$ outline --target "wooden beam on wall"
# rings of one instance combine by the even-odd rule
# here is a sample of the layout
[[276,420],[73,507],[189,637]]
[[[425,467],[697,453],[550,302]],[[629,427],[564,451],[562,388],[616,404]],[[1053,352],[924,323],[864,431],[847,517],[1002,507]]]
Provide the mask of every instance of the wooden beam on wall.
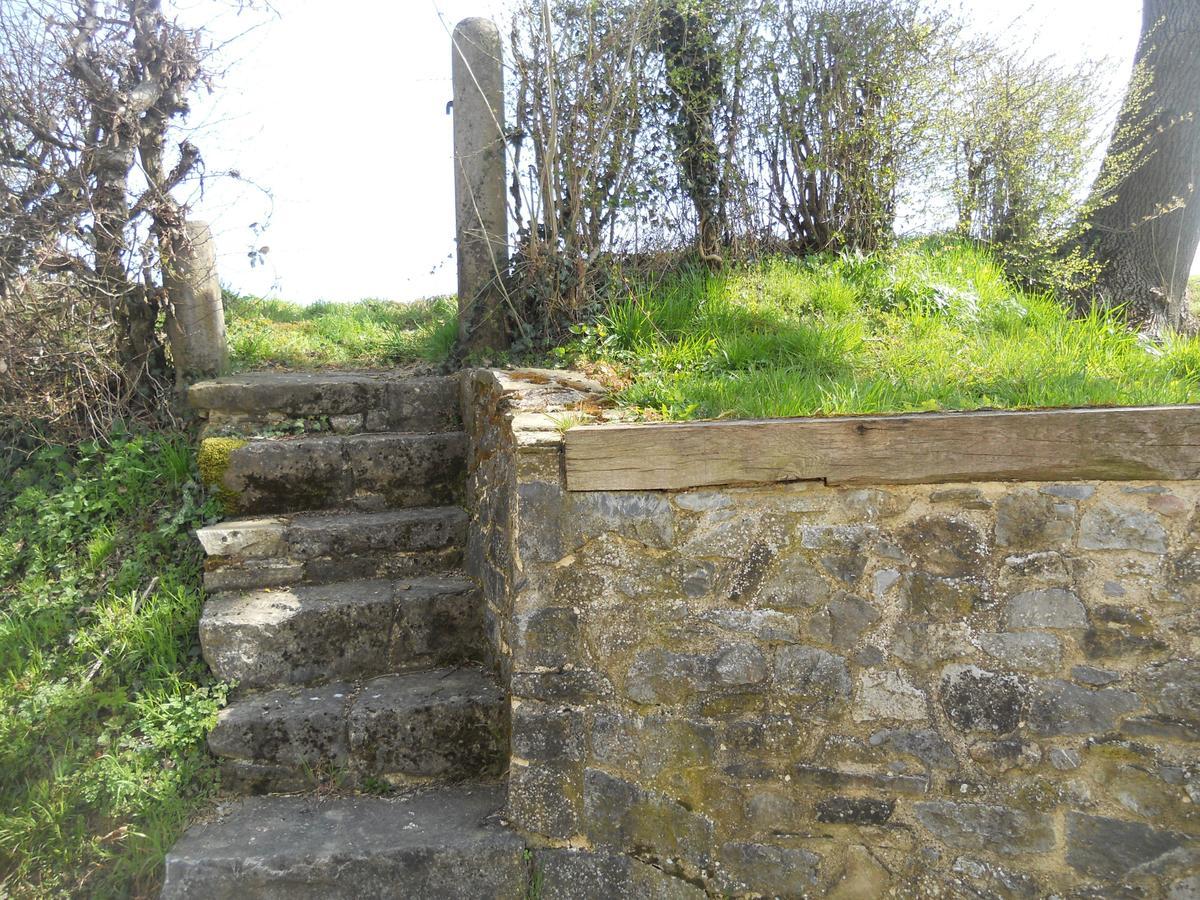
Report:
[[853,417],[584,426],[570,429],[565,436],[567,486],[573,491],[678,489],[716,485],[822,480],[829,484],[899,484],[1002,480],[1187,480],[1200,478],[1200,406],[975,412]]

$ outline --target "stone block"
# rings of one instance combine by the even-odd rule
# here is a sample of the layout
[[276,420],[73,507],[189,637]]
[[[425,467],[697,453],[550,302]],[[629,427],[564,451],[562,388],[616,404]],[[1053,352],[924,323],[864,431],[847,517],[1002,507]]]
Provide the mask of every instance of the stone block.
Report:
[[995,540],[998,547],[1026,550],[1043,550],[1068,544],[1075,539],[1075,506],[1056,497],[1028,490],[1016,490],[1002,497],[996,504]]
[[928,718],[926,694],[909,682],[899,671],[864,671],[859,677],[852,717],[858,722],[883,720],[916,721]]
[[1058,587],[1020,592],[1007,601],[1004,612],[1005,624],[1008,630],[1067,629],[1081,629],[1087,627],[1087,614],[1083,604],[1073,592]]
[[722,845],[718,852],[717,880],[722,891],[731,894],[751,893],[758,896],[803,897],[817,882],[821,857],[812,851],[763,843],[731,842]]
[[801,646],[779,647],[775,653],[775,688],[786,697],[788,702],[797,704],[798,708],[819,712],[828,712],[846,703],[850,696],[852,688],[849,670],[845,658],[816,648]]
[[1137,695],[1131,692],[1115,689],[1093,690],[1060,680],[1045,680],[1036,683],[1031,687],[1028,722],[1030,730],[1037,734],[1052,736],[1056,735],[1101,733],[1114,729],[1120,716],[1137,710],[1142,704]]
[[955,849],[982,851],[1017,857],[1037,853],[1044,853],[1053,849],[1056,841],[1054,825],[1050,817],[1042,814],[1000,805],[943,801],[931,801],[914,803],[913,810],[918,821],[937,838]]
[[930,516],[922,517],[899,530],[896,535],[897,544],[910,558],[920,560],[924,570],[933,575],[953,577],[976,576],[983,571],[990,552],[988,541],[971,522],[950,516]]
[[1081,520],[1078,541],[1080,548],[1088,550],[1125,550],[1164,555],[1167,551],[1167,533],[1157,515],[1106,502],[1087,509]]
[[1003,734],[1013,731],[1023,722],[1028,703],[1026,688],[1017,677],[987,671],[974,666],[950,666],[944,670],[941,682],[941,704],[947,716],[955,727],[966,732],[987,732]]
[[1062,661],[1062,645],[1059,639],[1053,635],[1035,632],[1018,632],[1014,633],[986,633],[979,635],[979,645],[985,653],[1013,669],[1030,672],[1051,672],[1059,669]]
[[1067,815],[1067,863],[1084,876],[1114,881],[1141,874],[1157,874],[1173,864],[1200,863],[1200,842],[1181,833],[1153,827],[1145,824],[1070,811]]

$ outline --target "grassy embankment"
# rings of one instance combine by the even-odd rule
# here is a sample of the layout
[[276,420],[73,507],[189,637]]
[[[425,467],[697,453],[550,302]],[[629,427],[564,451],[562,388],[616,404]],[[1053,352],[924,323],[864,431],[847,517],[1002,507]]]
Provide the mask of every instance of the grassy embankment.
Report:
[[214,683],[198,653],[196,626],[201,604],[200,549],[187,532],[214,515],[194,475],[190,444],[182,434],[114,438],[113,447],[45,448],[0,481],[0,897],[123,897],[156,895],[162,857],[215,787],[215,768],[204,750],[204,738],[225,696],[225,686]]
[[441,362],[450,354],[457,332],[456,305],[452,299],[441,298],[405,304],[374,300],[346,304],[321,302],[305,306],[284,301],[241,296],[225,293],[226,318],[233,368],[237,371],[275,367],[312,368],[390,367],[418,362]]
[[655,281],[632,279],[593,324],[579,326],[577,340],[559,353],[565,361],[602,363],[616,375],[618,402],[653,418],[764,417],[877,413],[912,411],[1191,403],[1200,401],[1200,339],[1175,337],[1153,345],[1128,330],[1113,315],[1070,316],[1052,297],[1015,290],[985,253],[959,243],[930,241],[905,245],[890,255],[875,258],[823,255],[797,261],[773,260],[716,274],[696,270]]
[[[1169,404],[1200,401],[1200,341],[1175,337],[1154,346],[1138,338],[1110,314],[1073,318],[1052,296],[1022,292],[1011,285],[985,252],[952,240],[927,240],[873,257],[824,254],[800,260],[774,259],[713,274],[697,269],[653,279],[631,275],[608,299],[600,316],[576,329],[576,338],[552,354],[555,363],[591,367],[615,385],[617,402],[646,417],[672,419],[856,414],[932,410]],[[452,349],[456,324],[453,301],[443,299],[406,305],[373,301],[305,306],[231,296],[227,301],[230,336],[236,368],[389,366],[444,360]],[[1200,297],[1200,279],[1192,280],[1196,296]]]

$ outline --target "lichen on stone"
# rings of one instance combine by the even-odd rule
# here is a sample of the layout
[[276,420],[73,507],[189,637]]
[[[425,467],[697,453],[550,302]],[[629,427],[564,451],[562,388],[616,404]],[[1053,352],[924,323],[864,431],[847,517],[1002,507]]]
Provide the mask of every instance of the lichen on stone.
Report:
[[233,452],[243,447],[249,442],[245,439],[238,437],[209,437],[201,441],[197,456],[197,465],[203,482],[215,491],[227,514],[237,513],[239,503],[237,494],[223,484],[223,477],[230,463],[230,458]]

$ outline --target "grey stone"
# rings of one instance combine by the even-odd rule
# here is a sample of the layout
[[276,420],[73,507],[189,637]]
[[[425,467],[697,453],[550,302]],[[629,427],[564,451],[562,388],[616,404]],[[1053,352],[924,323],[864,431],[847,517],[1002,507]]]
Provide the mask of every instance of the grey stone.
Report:
[[914,803],[913,811],[919,822],[940,840],[957,849],[991,852],[1009,856],[1049,852],[1055,845],[1055,830],[1049,819],[1023,810],[998,805],[941,801]]
[[674,503],[681,509],[693,512],[704,512],[729,508],[733,503],[729,495],[722,492],[712,491],[688,491],[674,494]]
[[585,746],[583,714],[580,710],[562,706],[553,706],[535,701],[526,700],[514,705],[512,712],[512,754],[517,757],[538,762],[559,763],[565,760],[580,761],[584,758]]
[[1078,500],[1085,500],[1094,495],[1096,489],[1094,485],[1082,483],[1072,483],[1068,484],[1058,484],[1046,485],[1038,489],[1041,493],[1060,498]]
[[777,689],[787,696],[789,702],[800,703],[802,707],[816,711],[828,711],[846,702],[850,697],[852,686],[848,667],[845,658],[816,648],[800,646],[779,647],[775,653],[775,682]]
[[928,717],[925,694],[910,683],[901,673],[893,671],[865,671],[860,674],[853,716],[855,722],[861,722],[888,719],[904,721],[922,720]]
[[502,691],[489,676],[477,668],[447,669],[403,675],[385,676],[365,683],[351,708],[348,723],[351,754],[354,764],[364,771],[427,778],[463,779],[500,774],[505,763],[509,734],[509,705]]
[[604,532],[617,532],[626,538],[663,550],[672,546],[674,533],[672,508],[668,499],[662,494],[650,492],[578,492],[569,494],[569,527],[575,544],[580,545]]
[[939,504],[944,503],[953,504],[969,509],[989,509],[992,505],[978,488],[951,488],[932,491],[929,498],[931,504]]
[[1189,725],[1185,723],[1164,717],[1154,716],[1133,716],[1123,720],[1121,724],[1121,733],[1137,737],[1155,737],[1192,742],[1200,742],[1200,727]]
[[1002,734],[1015,730],[1023,721],[1028,701],[1024,684],[1014,676],[993,673],[974,666],[949,666],[944,671],[941,683],[941,704],[952,724],[962,731],[981,731]]
[[1184,853],[1199,859],[1197,843],[1183,834],[1138,823],[1075,812],[1067,812],[1067,862],[1075,870],[1089,877],[1116,880],[1143,873],[1152,873],[1169,864],[1172,858]]
[[1066,771],[1077,769],[1081,763],[1081,758],[1080,754],[1077,750],[1068,748],[1052,748],[1049,755],[1050,764],[1057,770]]
[[517,548],[522,560],[533,562],[555,562],[566,554],[562,532],[562,519],[565,506],[565,493],[560,485],[548,482],[533,481],[518,484],[516,490],[520,521],[516,537]]
[[1105,732],[1116,727],[1118,717],[1139,708],[1142,704],[1135,693],[1114,689],[1091,690],[1061,680],[1039,681],[1032,687],[1028,723],[1034,733],[1046,735],[1084,734]]
[[1083,604],[1073,592],[1057,588],[1049,588],[1022,592],[1011,598],[1005,606],[1005,623],[1008,630],[1049,629],[1074,629],[1087,627],[1087,615]]
[[349,750],[344,720],[354,688],[348,683],[334,682],[319,687],[282,689],[247,696],[234,701],[220,712],[217,723],[208,736],[208,747],[213,754],[224,759],[268,764],[273,767],[312,770],[344,767],[348,763]]
[[1017,670],[1040,672],[1056,671],[1060,666],[1062,659],[1062,645],[1058,638],[1052,635],[1034,632],[1013,633],[984,633],[979,636],[979,645],[988,655]]
[[904,576],[901,592],[910,618],[920,621],[951,622],[961,620],[985,605],[983,586],[977,580],[960,577],[953,578],[941,577],[922,572],[912,572]]
[[854,645],[866,630],[880,618],[879,614],[871,604],[860,598],[847,594],[842,594],[826,604],[824,608],[816,613],[809,622],[808,632],[814,639],[841,649],[847,649]]
[[890,650],[896,657],[918,668],[927,669],[946,661],[975,656],[975,649],[970,640],[970,630],[962,623],[948,624],[902,623],[898,628]]
[[538,672],[513,672],[511,690],[514,697],[522,697],[554,703],[567,703],[582,704],[612,697],[615,693],[611,681],[603,674],[592,670],[579,668],[562,671]]
[[524,666],[553,668],[574,662],[581,639],[578,614],[573,608],[556,606],[536,608],[516,616],[514,623],[514,652]]
[[509,820],[522,831],[535,833],[549,839],[566,840],[579,833],[582,802],[582,767],[540,762],[531,765],[511,764],[508,773],[508,800],[506,811]]
[[802,896],[816,884],[821,857],[811,851],[768,844],[741,842],[732,842],[721,845],[718,855],[719,862],[718,881],[723,892],[752,892],[759,895],[776,896]]
[[945,516],[924,516],[901,528],[896,535],[897,543],[909,557],[922,560],[923,567],[929,574],[953,577],[977,575],[982,571],[990,551],[988,542],[975,526],[964,520]]
[[1045,895],[1036,878],[1026,873],[1013,871],[984,860],[960,857],[955,860],[952,871],[966,881],[974,891],[967,896],[981,900],[999,898],[1006,900],[1036,900]]
[[443,506],[457,502],[465,472],[466,437],[460,432],[426,434],[375,434],[305,437],[288,440],[254,440],[231,452],[220,485],[240,513],[271,513],[351,507],[366,510],[394,507]]
[[716,625],[726,631],[747,635],[766,642],[793,642],[799,638],[800,622],[795,616],[767,609],[729,609],[719,608],[705,611],[701,617],[703,621]]
[[243,414],[241,421],[249,427],[270,424],[273,417],[294,419],[373,414],[373,423],[378,429],[403,432],[424,432],[454,430],[460,423],[457,376],[396,376],[389,373],[325,372],[256,372],[224,377],[192,385],[188,391],[188,404],[207,413]]
[[723,651],[717,658],[714,665],[717,682],[724,686],[734,686],[738,687],[758,684],[766,680],[768,673],[767,661],[762,651],[751,645],[735,645]]
[[882,825],[889,821],[895,808],[895,800],[886,800],[858,797],[834,797],[816,802],[817,821],[828,824]]
[[1200,872],[1176,881],[1171,884],[1167,894],[1167,900],[1200,900]]
[[1071,668],[1071,676],[1077,682],[1094,687],[1101,687],[1120,680],[1120,673],[1109,670],[1083,665],[1078,665]]
[[1153,514],[1109,503],[1100,503],[1088,510],[1082,517],[1079,535],[1079,546],[1084,549],[1095,550],[1130,550],[1163,555],[1167,552],[1167,535],[1158,517]]
[[815,570],[811,561],[806,555],[789,553],[776,557],[772,571],[761,581],[753,595],[758,605],[784,610],[796,610],[825,603],[832,595],[833,591],[828,581]]
[[523,839],[501,827],[494,816],[504,800],[502,787],[455,786],[422,792],[396,799],[361,797],[319,799],[314,797],[267,797],[244,800],[219,809],[217,816],[190,828],[166,859],[163,900],[240,900],[247,897],[287,897],[299,900],[400,900],[409,896],[469,899],[484,897],[523,898],[528,880]]
[[872,790],[921,795],[927,794],[930,786],[930,778],[926,775],[895,774],[884,771],[867,772],[842,770],[819,766],[800,764],[791,769],[791,777],[798,782],[832,790]]
[[649,900],[704,900],[706,894],[701,888],[623,854],[563,849],[543,849],[534,852],[534,876],[528,896],[542,900],[621,900],[630,896]]
[[956,759],[951,745],[937,732],[931,729],[909,730],[882,730],[871,735],[869,742],[871,746],[879,746],[915,757],[929,769],[939,768],[944,769],[955,767]]
[[657,793],[648,791],[599,770],[589,768],[584,771],[584,819],[588,837],[597,847],[627,852],[651,850],[657,857],[670,859],[695,871],[705,869],[710,864],[714,832],[712,821]]
[[996,516],[995,537],[997,546],[1016,549],[1039,550],[1066,544],[1075,538],[1074,507],[1043,494],[1022,490],[1018,490],[1005,495],[996,503]]
[[1161,716],[1189,723],[1194,726],[1200,726],[1200,661],[1180,659],[1149,667],[1139,676],[1139,685],[1154,712]]
[[625,681],[625,694],[639,703],[678,704],[712,684],[714,679],[713,661],[710,657],[699,654],[675,653],[662,648],[652,648],[638,653],[628,671]]
[[321,677],[363,677],[390,671],[478,659],[483,654],[482,597],[468,580],[453,578],[418,578],[404,581],[375,580],[318,586],[297,585],[281,590],[219,595],[205,605],[199,628],[204,657],[217,676],[250,687],[284,683],[301,683]]
[[1015,769],[1031,768],[1039,764],[1042,758],[1041,748],[1035,743],[1017,738],[1009,738],[1004,740],[979,742],[972,745],[969,750],[970,757],[993,773],[1005,773]]

